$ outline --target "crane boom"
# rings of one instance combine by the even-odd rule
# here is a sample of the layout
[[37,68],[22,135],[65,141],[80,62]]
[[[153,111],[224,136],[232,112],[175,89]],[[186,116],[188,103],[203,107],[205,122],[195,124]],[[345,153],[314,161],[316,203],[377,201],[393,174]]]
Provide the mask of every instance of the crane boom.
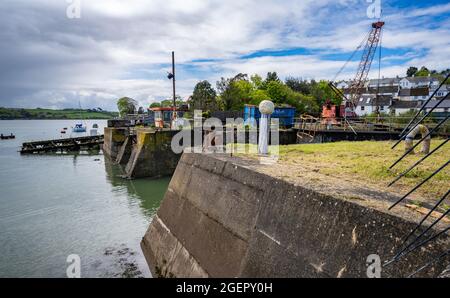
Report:
[[381,32],[382,28],[385,24],[385,22],[379,21],[372,24],[372,28],[370,32],[366,43],[365,44],[361,60],[358,67],[358,70],[355,77],[351,83],[349,88],[350,98],[349,97],[351,109],[354,109],[357,105],[359,99],[363,91],[364,86],[367,80],[368,74],[370,70],[372,62],[380,40]]

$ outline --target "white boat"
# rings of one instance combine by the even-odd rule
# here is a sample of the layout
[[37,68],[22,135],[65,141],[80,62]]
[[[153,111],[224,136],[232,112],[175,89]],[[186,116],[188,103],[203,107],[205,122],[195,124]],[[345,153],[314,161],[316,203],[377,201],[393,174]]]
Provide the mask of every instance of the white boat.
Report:
[[72,131],[76,133],[86,132],[86,127],[82,125],[84,124],[76,124],[75,127],[73,127]]

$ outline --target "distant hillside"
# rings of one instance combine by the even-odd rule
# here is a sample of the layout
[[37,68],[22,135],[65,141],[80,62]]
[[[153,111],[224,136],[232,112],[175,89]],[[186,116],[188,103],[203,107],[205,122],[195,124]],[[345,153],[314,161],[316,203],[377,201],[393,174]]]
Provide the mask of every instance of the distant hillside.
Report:
[[43,109],[39,108],[33,109],[26,109],[6,108],[0,107],[0,120],[25,119],[80,119],[80,111],[82,119],[111,119],[118,116],[118,112],[112,112],[106,111],[99,109],[89,109],[85,110],[75,109],[61,109],[63,110]]

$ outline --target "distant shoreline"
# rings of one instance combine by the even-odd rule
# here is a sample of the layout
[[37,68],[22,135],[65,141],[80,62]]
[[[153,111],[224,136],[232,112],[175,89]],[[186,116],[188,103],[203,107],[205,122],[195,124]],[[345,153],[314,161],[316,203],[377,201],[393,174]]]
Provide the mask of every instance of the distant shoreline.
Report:
[[0,107],[0,120],[106,120],[113,119],[118,116],[118,112],[112,112],[103,110],[99,108],[95,109],[64,109],[60,110],[48,109],[43,109],[39,108],[33,109],[9,108]]
[[82,118],[84,119],[75,118],[71,119],[67,118],[26,118],[28,119],[22,118],[0,118],[0,121],[5,121],[22,120],[26,121],[39,120],[69,120],[67,121],[74,120],[111,120],[115,118]]

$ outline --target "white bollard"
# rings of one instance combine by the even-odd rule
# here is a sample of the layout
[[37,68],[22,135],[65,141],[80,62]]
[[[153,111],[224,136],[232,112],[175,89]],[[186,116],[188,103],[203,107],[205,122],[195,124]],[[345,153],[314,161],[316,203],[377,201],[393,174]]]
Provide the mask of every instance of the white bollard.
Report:
[[269,143],[269,138],[270,116],[274,111],[274,103],[268,100],[265,100],[260,103],[259,108],[261,115],[259,129],[258,152],[259,154],[264,155],[268,155],[269,151],[268,147]]

